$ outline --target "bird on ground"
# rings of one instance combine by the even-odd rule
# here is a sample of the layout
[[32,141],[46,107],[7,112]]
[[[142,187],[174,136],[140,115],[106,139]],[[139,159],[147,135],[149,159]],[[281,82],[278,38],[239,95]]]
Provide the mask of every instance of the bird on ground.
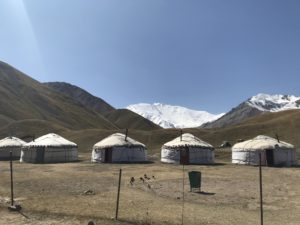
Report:
[[135,179],[136,178],[132,177],[131,176],[130,183],[132,186],[133,184],[135,180]]
[[144,178],[148,180],[150,180],[150,178],[145,174],[144,173]]

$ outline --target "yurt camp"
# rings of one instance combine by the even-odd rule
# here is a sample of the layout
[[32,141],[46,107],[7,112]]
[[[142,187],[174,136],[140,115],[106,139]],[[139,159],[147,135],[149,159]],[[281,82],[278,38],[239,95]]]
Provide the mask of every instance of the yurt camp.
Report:
[[22,148],[20,162],[37,163],[54,163],[65,162],[76,161],[78,158],[78,150],[76,144],[54,133],[51,133],[40,137],[33,141],[28,143]]
[[259,165],[259,154],[261,154],[261,165],[270,166],[290,166],[297,165],[296,150],[293,145],[282,141],[281,140],[262,135],[260,135],[252,139],[235,144],[232,148],[232,163],[238,164]]
[[186,164],[214,164],[214,150],[213,146],[208,143],[189,133],[185,133],[171,141],[164,144],[161,149],[161,162],[167,163]]
[[13,159],[20,158],[21,150],[22,146],[23,146],[27,143],[22,140],[18,138],[14,137],[7,137],[1,140],[0,141],[0,160],[5,160],[10,159],[10,150],[12,153],[12,157]]
[[91,162],[115,163],[122,162],[143,162],[147,161],[147,150],[145,145],[131,138],[126,135],[120,133],[116,133],[109,136],[97,143],[93,146]]

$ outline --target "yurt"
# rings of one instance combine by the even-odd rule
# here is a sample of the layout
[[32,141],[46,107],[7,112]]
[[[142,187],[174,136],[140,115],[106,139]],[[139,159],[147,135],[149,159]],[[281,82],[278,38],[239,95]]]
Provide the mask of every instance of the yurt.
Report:
[[93,146],[91,162],[115,163],[122,162],[143,162],[147,161],[147,150],[145,145],[131,138],[126,135],[120,133],[116,133],[109,136],[97,143]]
[[214,150],[213,146],[208,143],[203,141],[195,136],[189,133],[185,133],[171,141],[164,144],[161,149],[161,162],[167,163],[188,164],[214,164]]
[[20,162],[37,163],[52,163],[65,162],[76,161],[78,158],[78,150],[76,144],[54,133],[51,133],[40,137],[33,141],[28,143],[22,148]]
[[290,166],[297,165],[297,161],[296,150],[293,145],[264,135],[260,135],[252,139],[235,144],[232,148],[232,163],[238,164],[259,165],[259,155],[261,152],[261,165],[272,166]]
[[12,151],[12,156],[15,160],[17,158],[19,159],[20,157],[22,145],[23,146],[27,143],[22,140],[18,138],[14,137],[7,137],[1,140],[0,141],[0,158],[1,160],[5,160],[10,159],[10,151]]

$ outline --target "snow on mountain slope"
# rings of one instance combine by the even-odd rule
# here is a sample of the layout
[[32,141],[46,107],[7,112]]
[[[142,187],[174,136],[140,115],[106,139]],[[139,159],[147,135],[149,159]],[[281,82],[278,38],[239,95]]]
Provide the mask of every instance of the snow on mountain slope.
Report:
[[225,114],[219,114],[217,115],[211,114],[205,111],[198,111],[178,106],[174,106],[158,103],[151,104],[143,103],[138,104],[130,105],[126,108],[132,111],[159,125],[164,128],[185,128],[198,127],[204,123],[213,121],[219,118]]
[[247,101],[247,104],[252,107],[256,108],[261,111],[277,112],[280,111],[292,109],[299,109],[300,107],[300,97],[297,97],[293,95],[273,95],[263,94],[259,94],[255,96],[254,96]]

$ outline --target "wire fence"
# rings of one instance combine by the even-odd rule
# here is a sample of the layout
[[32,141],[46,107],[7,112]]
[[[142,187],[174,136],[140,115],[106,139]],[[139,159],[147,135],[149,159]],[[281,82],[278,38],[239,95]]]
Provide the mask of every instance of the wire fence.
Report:
[[[224,165],[204,166],[187,165],[183,167],[174,165],[166,165],[158,163],[148,164],[130,164],[126,165],[78,163],[45,165],[36,165],[15,163],[15,194],[16,202],[21,204],[25,214],[34,212],[53,217],[64,218],[64,216],[83,217],[99,221],[103,219],[112,220],[116,218],[117,201],[119,205],[117,218],[122,222],[130,221],[137,224],[259,224],[259,208],[258,167],[241,167],[235,168]],[[289,216],[285,214],[277,215],[280,208],[289,207],[282,202],[292,201],[293,195],[291,191],[297,191],[297,181],[291,182],[284,171],[273,170],[267,167],[263,174],[266,180],[263,187],[266,191],[266,220],[272,225],[283,221],[279,217]],[[204,188],[202,192],[190,192],[189,181],[187,173],[192,170],[202,170]],[[0,196],[9,196],[9,168],[0,171],[3,175],[0,182]],[[293,206],[288,208],[293,212],[300,209],[300,204],[295,202]],[[122,167],[122,174],[118,201],[119,173]],[[275,173],[279,183],[275,183],[273,177],[272,184],[270,179]],[[289,219],[296,221],[297,217],[295,212],[294,218]],[[291,173],[298,168],[291,168]],[[4,163],[8,168],[8,162]],[[286,200],[279,202],[281,198]],[[0,205],[6,205],[0,201]]]

